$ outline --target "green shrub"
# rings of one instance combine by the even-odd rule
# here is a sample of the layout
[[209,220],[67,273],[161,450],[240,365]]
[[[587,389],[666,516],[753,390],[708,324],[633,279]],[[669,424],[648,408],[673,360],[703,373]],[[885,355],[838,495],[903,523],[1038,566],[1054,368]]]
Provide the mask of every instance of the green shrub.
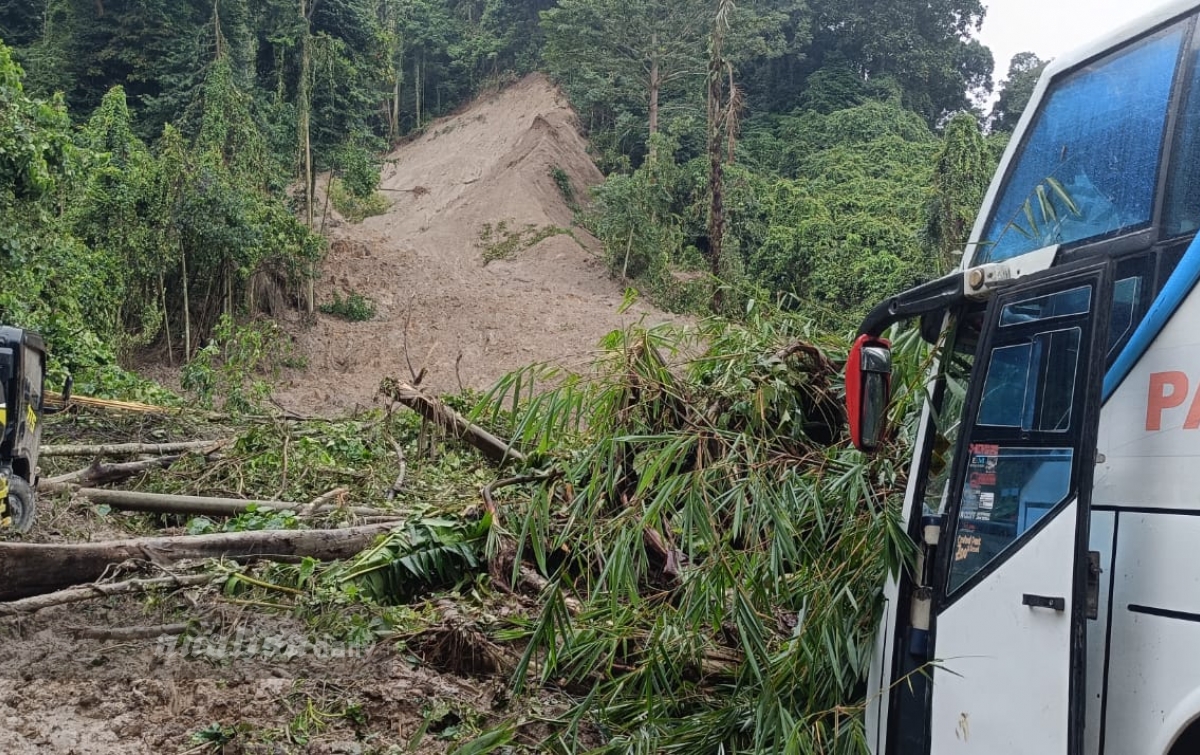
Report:
[[568,207],[575,212],[579,212],[579,206],[577,201],[577,197],[569,176],[564,169],[558,166],[552,166],[550,170],[550,174]]
[[326,314],[339,317],[351,322],[361,322],[373,319],[377,312],[376,304],[371,299],[356,292],[351,292],[345,299],[335,290],[332,302],[320,305],[319,310]]
[[208,408],[217,408],[217,397],[222,397],[221,408],[233,414],[257,411],[271,393],[271,385],[261,377],[277,373],[280,366],[298,366],[289,341],[274,321],[260,320],[238,325],[229,315],[222,315],[213,331],[213,339],[182,368],[181,386],[196,395],[202,405]]
[[387,198],[377,192],[371,192],[365,198],[354,193],[343,179],[333,178],[330,183],[329,191],[330,200],[335,209],[345,218],[352,223],[361,222],[367,218],[385,214],[390,207],[390,203]]
[[502,220],[494,226],[490,223],[485,223],[480,232],[479,245],[482,250],[485,263],[501,259],[510,259],[521,251],[531,248],[546,239],[558,235],[574,236],[570,230],[551,225],[539,228],[532,224],[526,224],[522,229],[510,230],[507,221]]
[[340,154],[341,176],[347,191],[354,197],[360,199],[370,199],[380,187],[381,175],[379,164],[368,150],[360,146],[347,146],[342,148]]

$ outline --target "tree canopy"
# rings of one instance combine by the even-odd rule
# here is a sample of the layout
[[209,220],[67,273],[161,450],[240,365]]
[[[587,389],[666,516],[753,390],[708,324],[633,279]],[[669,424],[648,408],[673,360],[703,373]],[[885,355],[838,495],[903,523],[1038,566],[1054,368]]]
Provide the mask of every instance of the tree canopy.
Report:
[[990,114],[990,127],[995,131],[1012,133],[1031,97],[1043,70],[1048,62],[1042,60],[1033,52],[1021,52],[1011,59],[1006,77],[1000,84],[998,97]]

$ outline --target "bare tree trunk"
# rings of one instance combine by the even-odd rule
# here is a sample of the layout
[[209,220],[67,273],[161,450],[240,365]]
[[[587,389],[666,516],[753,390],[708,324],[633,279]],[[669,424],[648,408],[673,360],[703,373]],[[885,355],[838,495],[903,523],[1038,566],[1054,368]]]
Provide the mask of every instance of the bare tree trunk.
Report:
[[169,311],[166,294],[163,274],[160,272],[158,277],[159,291],[164,319],[164,326],[168,356],[169,366],[174,367],[174,360]]
[[[650,64],[648,97],[649,105],[649,138],[648,155],[652,162],[657,152],[653,137],[659,132],[659,100],[662,83],[662,75],[657,57],[653,57]],[[653,38],[653,45],[657,47],[657,34]]]
[[[299,101],[299,126],[304,178],[305,215],[308,228],[312,230],[315,220],[315,215],[313,191],[313,173],[311,139],[311,29],[308,16],[308,0],[299,0],[299,8],[303,29],[303,35],[301,47],[301,63]],[[315,309],[315,267],[309,266],[306,296],[306,311],[311,314]]]
[[400,134],[400,125],[401,105],[403,78],[403,59],[401,54],[398,64],[394,80],[393,95],[389,120],[389,143],[394,144],[399,140]]
[[[708,72],[707,118],[708,124],[707,145],[710,162],[710,176],[709,181],[710,203],[708,222],[709,254],[710,271],[715,281],[710,307],[717,313],[723,308],[724,292],[721,283],[723,246],[725,227],[725,211],[723,201],[723,186],[724,150],[726,145],[732,153],[735,124],[735,95],[732,66],[723,58],[723,42],[731,20],[733,9],[732,0],[718,0],[711,39]],[[730,87],[726,90],[726,73]],[[726,133],[729,137],[727,144],[723,138]]]
[[419,130],[422,124],[423,114],[422,80],[423,70],[423,53],[415,58],[414,64],[415,106],[416,128]]
[[723,290],[721,284],[721,270],[724,228],[723,184],[722,115],[724,111],[724,83],[719,45],[715,45],[709,69],[708,106],[708,149],[710,161],[710,174],[709,183],[710,203],[708,223],[709,259],[710,271],[715,281],[710,307],[718,313],[723,305]]
[[307,516],[333,512],[342,512],[359,516],[385,517],[394,516],[393,512],[368,507],[342,506],[317,499],[316,505],[282,501],[259,501],[213,497],[159,494],[130,491],[93,488],[80,488],[75,494],[97,503],[106,504],[123,510],[188,515],[233,516],[247,512],[252,506],[255,510],[290,511]]
[[288,530],[256,531],[195,536],[155,537],[81,544],[36,544],[0,541],[0,573],[6,576],[0,583],[0,600],[13,600],[95,581],[100,578],[114,565],[128,560],[149,561],[160,566],[167,566],[183,560],[217,558],[245,561],[257,559],[289,561],[304,557],[331,560],[353,556],[371,544],[376,537],[391,530],[396,525],[384,523],[336,530]]
[[83,444],[48,445],[40,447],[40,455],[44,457],[57,456],[82,456],[86,457],[125,456],[140,454],[173,454],[192,451],[208,453],[232,442],[229,438],[214,440],[190,441],[156,444],[134,443],[102,444],[97,445]]
[[192,347],[190,313],[189,290],[189,282],[187,266],[187,253],[180,242],[181,260],[181,271],[183,295],[185,348],[184,362],[190,360],[192,355]]
[[223,52],[223,40],[219,12],[219,0],[213,0],[213,21],[215,45],[215,59],[221,59]]
[[87,468],[50,478],[41,477],[38,481],[38,490],[53,490],[65,485],[101,485],[121,481],[145,471],[157,468],[167,468],[180,459],[182,455],[167,455],[138,461],[112,464],[103,463],[98,458]]
[[9,616],[34,612],[50,607],[69,604],[114,595],[146,591],[161,588],[178,588],[203,585],[215,580],[212,575],[202,574],[146,579],[140,579],[70,588],[0,604],[0,616]]
[[234,313],[233,298],[233,285],[232,280],[233,276],[231,266],[227,263],[225,267],[224,276],[225,291],[224,304],[224,311],[227,316],[232,317]]

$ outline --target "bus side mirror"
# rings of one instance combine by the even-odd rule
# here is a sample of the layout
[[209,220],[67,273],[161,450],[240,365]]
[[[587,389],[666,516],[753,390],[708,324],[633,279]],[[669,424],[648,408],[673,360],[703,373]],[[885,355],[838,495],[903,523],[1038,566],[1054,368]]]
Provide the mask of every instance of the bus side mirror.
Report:
[[883,435],[888,404],[890,399],[891,365],[891,346],[889,341],[862,334],[855,342],[847,360],[845,380],[847,409],[852,443],[859,450],[868,453],[874,452],[878,447]]

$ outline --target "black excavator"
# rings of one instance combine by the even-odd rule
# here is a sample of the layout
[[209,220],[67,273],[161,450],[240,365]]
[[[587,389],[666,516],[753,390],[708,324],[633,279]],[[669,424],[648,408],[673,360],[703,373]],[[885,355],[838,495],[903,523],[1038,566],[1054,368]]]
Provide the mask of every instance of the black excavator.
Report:
[[70,396],[71,378],[66,379],[61,407],[56,408],[46,407],[45,399],[46,347],[39,333],[19,328],[0,325],[0,417],[0,526],[22,532],[28,531],[32,526],[36,512],[36,486],[37,464],[43,415],[63,410]]

